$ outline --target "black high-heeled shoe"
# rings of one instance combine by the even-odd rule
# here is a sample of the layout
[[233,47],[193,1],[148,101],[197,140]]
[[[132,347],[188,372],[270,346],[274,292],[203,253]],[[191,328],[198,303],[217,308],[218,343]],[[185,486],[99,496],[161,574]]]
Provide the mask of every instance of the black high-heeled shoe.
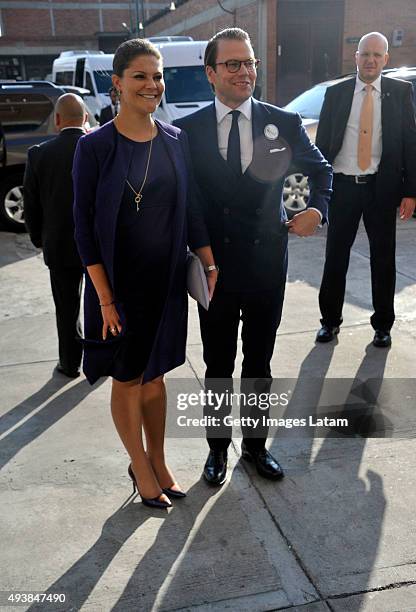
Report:
[[159,500],[160,495],[153,498],[145,498],[141,495],[138,487],[136,478],[132,469],[131,463],[128,468],[128,473],[132,481],[133,485],[133,493],[138,492],[140,496],[141,500],[143,504],[149,507],[155,508],[164,509],[168,508],[172,506],[171,501],[167,502]]
[[177,491],[171,488],[162,488],[163,493],[174,498],[183,498],[187,496],[185,492],[181,491]]

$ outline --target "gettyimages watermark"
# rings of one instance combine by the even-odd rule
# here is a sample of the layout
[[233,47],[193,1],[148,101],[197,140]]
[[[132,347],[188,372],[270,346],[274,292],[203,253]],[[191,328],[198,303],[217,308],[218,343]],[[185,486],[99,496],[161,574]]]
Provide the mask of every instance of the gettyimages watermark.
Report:
[[209,379],[203,389],[199,380],[167,378],[168,408],[166,436],[175,438],[198,437],[228,437],[232,435],[257,438],[272,437],[312,437],[316,438],[337,437],[390,437],[413,438],[416,433],[416,379],[321,379],[311,378],[270,380],[260,379]]

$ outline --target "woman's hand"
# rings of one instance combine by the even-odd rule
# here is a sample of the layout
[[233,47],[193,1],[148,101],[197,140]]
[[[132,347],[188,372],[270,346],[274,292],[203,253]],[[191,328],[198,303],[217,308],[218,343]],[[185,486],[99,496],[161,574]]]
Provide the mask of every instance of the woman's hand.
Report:
[[117,336],[122,331],[122,327],[118,313],[114,303],[109,303],[111,304],[101,305],[101,311],[103,320],[103,324],[102,333],[103,340],[106,340],[108,331],[114,336]]

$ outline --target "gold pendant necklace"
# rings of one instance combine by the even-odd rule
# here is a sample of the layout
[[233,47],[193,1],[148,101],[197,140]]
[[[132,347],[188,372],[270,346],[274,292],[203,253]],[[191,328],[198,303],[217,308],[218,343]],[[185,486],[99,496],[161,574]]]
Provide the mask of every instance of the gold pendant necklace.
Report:
[[153,139],[154,139],[153,132],[153,124],[151,130],[149,152],[146,165],[144,177],[143,181],[138,192],[137,192],[126,177],[126,182],[135,195],[134,199],[136,206],[136,212],[138,213],[140,208],[140,204],[143,197],[142,192],[146,182],[147,178],[148,172],[152,151]]

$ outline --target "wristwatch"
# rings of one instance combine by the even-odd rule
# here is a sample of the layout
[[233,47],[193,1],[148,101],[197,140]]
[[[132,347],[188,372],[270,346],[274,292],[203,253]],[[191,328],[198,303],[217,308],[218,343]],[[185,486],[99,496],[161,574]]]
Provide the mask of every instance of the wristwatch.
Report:
[[214,265],[211,265],[204,268],[205,272],[217,271],[218,272],[219,270],[218,266]]

